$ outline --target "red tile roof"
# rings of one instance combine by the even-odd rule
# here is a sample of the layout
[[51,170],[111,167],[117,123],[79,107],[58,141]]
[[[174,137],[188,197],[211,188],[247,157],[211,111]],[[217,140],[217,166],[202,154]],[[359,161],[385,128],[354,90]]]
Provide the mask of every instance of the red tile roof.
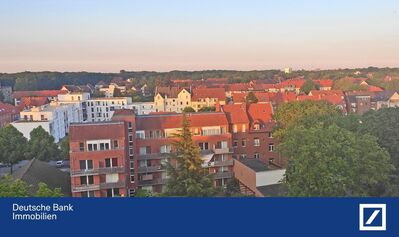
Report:
[[258,121],[263,123],[265,124],[271,121],[272,121],[272,116],[273,112],[272,107],[270,103],[253,103],[255,104],[250,104],[248,108],[248,113],[251,123]]
[[16,114],[20,112],[19,108],[9,104],[0,102],[0,115],[9,113]]
[[321,86],[319,87],[332,87],[333,85],[333,81],[329,79],[320,79],[319,80],[315,80],[313,81]]
[[13,94],[13,98],[19,99],[23,97],[55,97],[59,94],[66,94],[67,92],[68,91],[60,90],[41,90],[37,91],[15,91]]
[[223,106],[223,110],[226,114],[229,122],[231,124],[249,123],[249,119],[247,115],[246,108],[246,104],[228,104],[230,105],[225,105]]
[[305,83],[305,79],[289,79],[287,80],[286,80],[276,85],[277,88],[283,88],[290,87],[297,88],[301,88],[304,83]]
[[[174,128],[180,128],[182,124],[183,116],[182,114],[157,114],[155,115],[142,115],[136,117],[136,129],[139,130],[163,129]],[[212,112],[208,113],[191,113],[187,114],[190,121],[191,127],[215,126],[228,125],[228,122],[225,114],[221,112]]]
[[220,101],[225,100],[225,92],[224,88],[194,88],[192,92],[192,101],[195,101],[199,99],[206,98],[216,98]]
[[248,91],[251,86],[247,83],[233,83],[235,84],[230,84],[226,85],[226,91]]
[[19,107],[22,108],[30,107],[35,106],[41,106],[49,103],[48,97],[22,97],[20,100]]
[[368,91],[372,92],[376,92],[385,91],[381,88],[376,86],[369,85],[367,88]]
[[120,121],[112,121],[108,122],[87,123],[77,124],[70,124],[70,140],[73,141],[94,140],[101,139],[120,138],[125,136],[125,131],[124,122]]

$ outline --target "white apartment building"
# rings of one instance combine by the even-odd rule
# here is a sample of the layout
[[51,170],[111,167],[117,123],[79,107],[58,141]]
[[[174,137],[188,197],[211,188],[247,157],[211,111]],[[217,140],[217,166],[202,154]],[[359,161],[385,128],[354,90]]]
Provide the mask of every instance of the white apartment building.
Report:
[[119,109],[128,108],[132,103],[132,99],[129,97],[114,97],[112,98],[97,98],[91,99],[86,101],[87,109],[87,121],[91,122],[100,121],[106,121],[111,120],[112,117],[115,109]]
[[87,121],[87,102],[90,98],[90,93],[86,92],[69,92],[71,93],[63,94],[59,94],[57,97],[57,102],[61,105],[65,105],[74,104],[74,110],[75,108],[77,115],[78,113],[78,120],[79,122],[83,122]]
[[156,111],[155,107],[154,102],[134,102],[126,107],[129,109],[135,110],[134,111],[136,115],[146,115],[151,113],[152,112],[156,112]]
[[30,132],[34,129],[40,126],[52,136],[55,138],[55,142],[59,142],[61,139],[67,135],[69,131],[69,127],[70,123],[76,122],[80,122],[79,109],[77,104],[62,105],[57,102],[52,102],[52,103],[38,107],[34,107],[28,110],[20,111],[20,120],[12,123],[12,125],[16,128],[28,139],[30,139]]

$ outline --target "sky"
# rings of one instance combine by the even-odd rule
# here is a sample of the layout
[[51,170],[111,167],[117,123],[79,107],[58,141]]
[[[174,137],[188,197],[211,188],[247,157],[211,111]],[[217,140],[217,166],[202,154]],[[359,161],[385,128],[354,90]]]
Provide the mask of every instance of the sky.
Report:
[[289,67],[296,69],[324,69],[366,67],[370,66],[387,67],[399,67],[399,0],[340,0],[334,1],[318,0],[138,0],[13,0],[0,2],[0,72],[39,71],[73,71],[116,72],[120,70],[139,71],[201,70],[220,69],[245,70],[279,69]]

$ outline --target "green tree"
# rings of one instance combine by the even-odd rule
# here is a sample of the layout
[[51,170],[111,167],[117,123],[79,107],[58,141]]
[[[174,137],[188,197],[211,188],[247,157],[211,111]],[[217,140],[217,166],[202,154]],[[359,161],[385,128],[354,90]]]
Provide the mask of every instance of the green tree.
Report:
[[0,130],[0,162],[6,163],[11,165],[11,175],[13,171],[13,165],[26,158],[26,154],[27,140],[16,128],[11,125],[7,125],[7,126],[1,129]]
[[361,125],[359,131],[364,134],[367,133],[373,135],[378,138],[378,143],[388,151],[391,156],[393,162],[398,169],[399,167],[399,108],[387,108],[385,109],[381,109],[377,111],[370,111],[364,114],[361,118]]
[[[200,157],[199,149],[192,140],[192,135],[190,129],[190,123],[186,115],[184,113],[181,132],[175,135],[176,140],[173,144],[175,151],[171,156],[171,161],[167,165],[167,169],[169,176],[167,182],[165,196],[180,196],[201,197],[212,196],[216,194],[217,190],[213,185],[213,177],[208,172],[208,170],[202,167],[203,160]],[[176,160],[176,165],[171,164]]]
[[45,161],[52,160],[57,160],[61,158],[61,152],[58,147],[54,142],[54,138],[40,126],[31,131],[30,135],[30,139],[28,143],[28,152],[29,158],[33,159],[34,158]]
[[53,190],[50,189],[46,183],[40,182],[38,185],[38,189],[35,196],[38,197],[63,197],[63,195],[61,191],[61,188],[56,188]]
[[187,113],[194,113],[195,111],[193,108],[188,106],[189,107],[185,107],[182,112]]
[[289,159],[289,163],[286,171],[285,182],[290,196],[382,196],[390,194],[391,190],[389,179],[394,167],[390,162],[389,154],[383,148],[379,147],[375,137],[368,135],[361,135],[350,132],[333,124],[334,125],[324,126],[319,125],[309,128],[305,128],[302,126],[292,128],[287,132],[278,148],[281,153]]
[[307,79],[300,89],[300,91],[304,92],[306,94],[310,94],[308,93],[312,90],[317,90],[321,87],[312,80],[311,79]]
[[70,151],[69,142],[69,137],[67,136],[65,137],[61,140],[59,144],[60,146],[61,153],[60,154],[60,158],[64,160],[69,160],[69,149]]
[[324,101],[295,101],[293,102],[285,103],[279,106],[276,112],[273,116],[276,121],[278,126],[274,134],[277,137],[282,138],[288,129],[300,125],[311,126],[318,123],[324,119],[332,118],[341,115],[341,112],[337,110],[334,106]]
[[247,94],[246,98],[246,102],[247,104],[256,103],[258,102],[258,99],[252,91],[251,91]]
[[138,189],[135,195],[133,196],[136,197],[152,197],[152,193],[149,192],[149,191],[142,189]]
[[8,175],[6,176],[1,178],[0,181],[0,197],[27,197],[29,196],[29,192],[30,186],[24,182],[18,179],[16,180],[12,179],[12,177]]

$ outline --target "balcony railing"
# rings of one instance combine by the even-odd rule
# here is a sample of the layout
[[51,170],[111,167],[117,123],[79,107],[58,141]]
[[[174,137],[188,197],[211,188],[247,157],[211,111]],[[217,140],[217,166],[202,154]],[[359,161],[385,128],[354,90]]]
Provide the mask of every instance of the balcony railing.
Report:
[[233,177],[233,173],[231,171],[227,171],[225,172],[220,172],[214,173],[214,179],[218,179],[231,178]]
[[125,181],[117,181],[119,182],[111,183],[102,183],[98,186],[100,186],[100,189],[104,189],[117,188],[122,188],[126,186],[125,183]]
[[160,165],[156,166],[142,167],[140,167],[138,169],[138,173],[146,173],[159,172],[164,170],[164,168]]
[[217,161],[213,162],[213,166],[215,167],[226,166],[232,166],[234,164],[234,160],[225,160],[223,161]]
[[157,185],[164,184],[166,183],[166,179],[160,178],[154,178],[156,179],[146,180],[140,180],[138,183],[139,186],[153,185]]
[[228,154],[233,153],[233,149],[231,148],[214,148],[213,150],[215,154]]
[[98,184],[86,184],[88,185],[84,185],[74,186],[72,188],[72,192],[76,192],[91,191],[99,190],[100,189],[100,185]]
[[151,154],[144,154],[138,155],[138,160],[146,160],[159,159],[168,158],[170,157],[170,153],[153,153]]
[[87,170],[71,170],[71,176],[80,176],[93,175],[104,174],[117,173],[121,173],[125,171],[125,168],[122,166],[118,166],[120,167],[104,167]]

